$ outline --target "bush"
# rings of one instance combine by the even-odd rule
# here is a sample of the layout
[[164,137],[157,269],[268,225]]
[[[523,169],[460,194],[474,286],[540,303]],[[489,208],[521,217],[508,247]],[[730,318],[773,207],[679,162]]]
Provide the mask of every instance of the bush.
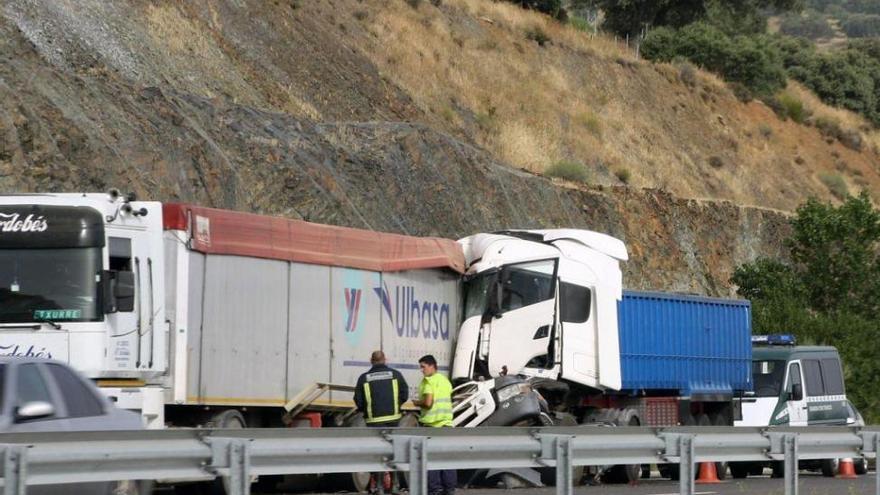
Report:
[[686,59],[699,66],[719,74],[728,81],[741,83],[753,93],[761,95],[771,95],[785,86],[786,79],[781,52],[764,36],[740,36],[730,37],[715,27],[702,23],[694,23],[677,30],[662,28],[650,32],[642,43],[642,53],[647,59],[664,62],[668,62],[680,57]]
[[809,116],[809,111],[804,106],[802,101],[790,93],[784,92],[777,97],[784,118],[789,118],[798,123],[803,124]]
[[619,169],[615,172],[615,176],[624,184],[629,184],[631,177],[631,172],[627,169],[623,168]]
[[587,32],[593,32],[593,26],[585,19],[581,17],[572,15],[568,19],[568,24],[574,28],[580,31]]
[[789,14],[782,17],[782,21],[780,25],[780,31],[785,34],[792,36],[796,36],[815,40],[819,38],[829,38],[834,35],[834,31],[829,24],[827,16],[821,15],[813,12],[802,14]]
[[773,129],[767,124],[761,123],[758,128],[759,132],[765,139],[769,139],[773,134]]
[[546,43],[550,41],[549,37],[543,30],[540,26],[535,25],[530,28],[526,30],[526,38],[533,41],[537,42],[539,46],[545,46]]
[[842,176],[838,174],[828,173],[822,173],[819,178],[832,194],[839,199],[843,199],[849,196],[849,190]]
[[591,112],[587,112],[580,116],[580,121],[583,126],[592,134],[598,138],[602,138],[602,127],[601,122],[597,116]]
[[564,19],[566,16],[566,11],[564,10],[562,0],[507,0],[513,3],[518,4],[520,7],[541,12],[558,19]]
[[572,161],[559,161],[549,166],[545,171],[545,175],[575,182],[587,182],[589,177],[588,171],[586,167],[583,163]]
[[880,36],[880,15],[857,14],[848,16],[841,21],[841,27],[848,37],[855,38],[867,38]]

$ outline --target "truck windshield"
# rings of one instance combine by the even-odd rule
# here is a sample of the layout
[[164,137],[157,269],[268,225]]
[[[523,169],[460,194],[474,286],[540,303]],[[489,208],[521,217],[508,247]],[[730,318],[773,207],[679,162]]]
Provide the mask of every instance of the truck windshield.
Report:
[[497,272],[486,272],[465,281],[464,286],[465,307],[464,316],[465,320],[474,316],[482,315],[488,307],[488,302],[492,285],[497,277]]
[[98,279],[101,267],[101,249],[97,247],[82,248],[36,249],[0,249],[0,323],[37,322],[43,320],[56,321],[98,321],[103,317],[98,307]]
[[753,361],[753,375],[755,391],[755,396],[760,397],[778,397],[781,391],[785,372],[785,360],[762,360],[760,361]]

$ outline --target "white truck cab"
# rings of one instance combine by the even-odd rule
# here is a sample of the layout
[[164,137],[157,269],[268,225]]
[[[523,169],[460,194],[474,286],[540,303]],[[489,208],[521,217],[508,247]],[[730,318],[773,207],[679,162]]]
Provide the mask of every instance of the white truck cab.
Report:
[[555,230],[507,231],[491,234],[478,234],[461,240],[468,268],[464,288],[464,320],[459,333],[452,376],[457,381],[511,375],[566,380],[597,389],[619,389],[621,385],[616,305],[622,297],[622,274],[618,263],[627,259],[626,248],[621,241],[606,235],[583,230],[560,229]]

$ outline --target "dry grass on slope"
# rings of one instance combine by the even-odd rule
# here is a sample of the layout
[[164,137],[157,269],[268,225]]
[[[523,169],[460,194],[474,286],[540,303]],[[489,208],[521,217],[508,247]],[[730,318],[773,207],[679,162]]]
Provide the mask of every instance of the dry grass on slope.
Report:
[[681,197],[724,199],[746,204],[791,210],[809,195],[831,200],[835,195],[822,175],[840,175],[853,193],[862,188],[880,192],[877,155],[868,148],[860,153],[826,141],[818,129],[779,119],[761,103],[741,104],[719,78],[689,66],[656,65],[639,60],[622,44],[601,36],[595,37],[506,2],[483,0],[444,0],[440,8],[424,2],[414,9],[403,0],[365,0],[355,5],[352,15],[365,28],[366,39],[349,39],[378,66],[382,76],[405,91],[420,109],[448,131],[468,137],[512,165],[540,173],[558,163],[583,165],[591,183],[610,185],[626,183],[639,187],[660,187]]

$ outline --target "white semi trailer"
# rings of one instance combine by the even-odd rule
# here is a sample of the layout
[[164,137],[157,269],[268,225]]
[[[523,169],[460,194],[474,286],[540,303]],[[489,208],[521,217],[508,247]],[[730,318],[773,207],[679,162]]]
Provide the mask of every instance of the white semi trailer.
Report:
[[[281,407],[316,383],[354,384],[374,349],[384,349],[414,389],[421,380],[416,359],[427,353],[435,354],[444,372],[449,370],[460,313],[460,273],[463,269],[462,253],[454,241],[385,234],[178,204],[136,201],[116,193],[0,196],[0,355],[42,356],[68,362],[94,380],[121,407],[140,411],[148,427],[212,425],[219,426],[281,426]],[[351,393],[330,391],[309,402],[305,411],[323,411],[311,420],[338,421],[351,407]]]

